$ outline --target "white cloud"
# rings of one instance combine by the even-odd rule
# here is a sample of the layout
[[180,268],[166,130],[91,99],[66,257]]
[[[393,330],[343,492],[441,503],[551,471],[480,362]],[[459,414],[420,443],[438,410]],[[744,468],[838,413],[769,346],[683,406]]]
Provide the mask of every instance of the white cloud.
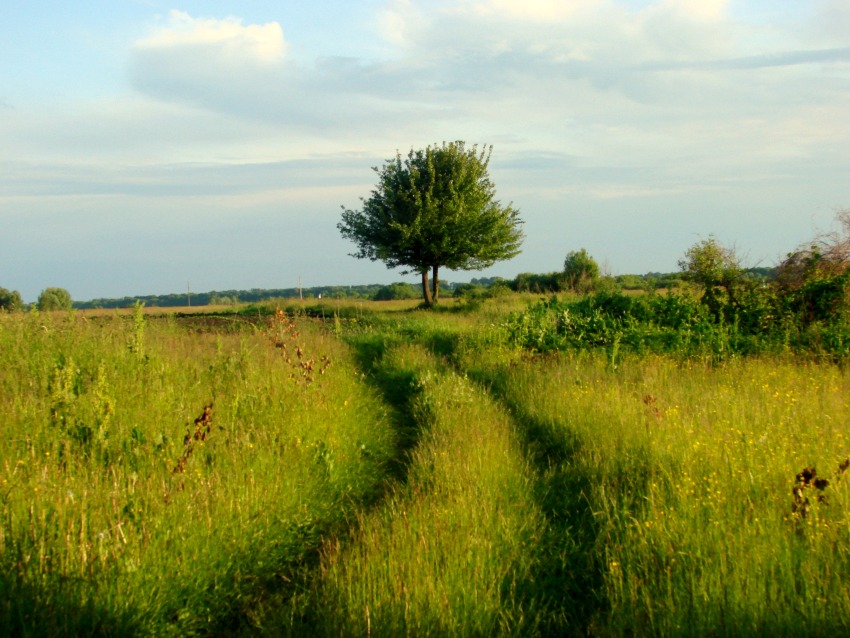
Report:
[[[222,62],[231,54],[231,43],[263,29],[235,19],[210,20],[173,12],[169,23],[138,44],[134,51],[133,79],[137,88],[164,102],[183,102],[235,121],[255,120],[268,137],[281,140],[292,134],[341,147],[352,142],[379,152],[454,138],[484,141],[514,136],[501,152],[521,151],[528,147],[569,153],[585,166],[677,166],[677,181],[666,189],[726,179],[750,164],[764,176],[773,175],[780,160],[816,155],[814,140],[822,138],[823,120],[807,117],[810,98],[816,94],[839,121],[848,117],[844,94],[832,78],[818,72],[814,64],[846,63],[848,50],[814,51],[799,49],[750,50],[747,35],[753,29],[729,18],[727,0],[660,0],[635,11],[610,0],[525,0],[467,0],[461,3],[394,0],[374,17],[385,38],[385,59],[370,62],[328,55],[309,67],[296,67],[281,58],[274,64],[236,65]],[[774,35],[772,43],[799,46],[799,41]],[[626,184],[622,192],[634,192],[634,185]]]
[[724,19],[727,14],[728,0],[663,0],[649,10],[651,11],[657,8],[664,12],[670,13],[684,20],[697,22],[708,23],[716,22]]
[[[331,50],[309,67],[290,62],[279,23],[245,24],[241,18],[199,18],[175,10],[131,51],[131,77],[134,87],[151,98],[138,107],[121,106],[122,118],[98,112],[98,127],[81,127],[86,139],[74,133],[79,128],[62,121],[55,139],[81,140],[81,147],[108,141],[121,127],[141,145],[191,161],[230,154],[250,161],[284,158],[273,149],[308,144],[347,149],[350,143],[373,152],[455,138],[484,141],[513,136],[517,151],[527,143],[542,149],[565,151],[595,165],[624,158],[626,162],[665,161],[678,153],[665,150],[705,144],[702,155],[723,152],[700,134],[690,140],[677,136],[680,129],[715,131],[742,148],[763,142],[761,131],[793,120],[800,135],[807,120],[799,110],[815,95],[826,109],[833,105],[839,119],[846,118],[846,92],[834,79],[844,76],[850,49],[824,51],[776,49],[752,55],[746,45],[747,25],[731,23],[726,0],[661,0],[635,11],[610,0],[468,0],[459,3],[394,0],[374,17],[386,38],[382,61],[334,57]],[[833,77],[817,72],[816,65],[835,64]],[[813,139],[823,130],[822,121],[811,120]],[[754,130],[746,122],[765,122]]]
[[410,42],[416,39],[413,34],[424,26],[429,18],[410,0],[394,0],[388,4],[377,13],[376,20],[378,36],[391,46],[399,48],[405,46]]
[[850,4],[845,0],[818,0],[818,11],[814,20],[813,39],[823,45],[824,41],[832,43],[847,45],[850,41]]
[[167,22],[147,37],[136,42],[130,56],[130,77],[134,88],[160,101],[191,105],[208,111],[246,120],[256,119],[276,121],[299,120],[294,114],[305,117],[297,124],[306,125],[310,116],[321,120],[321,107],[312,110],[304,107],[305,89],[299,70],[286,60],[286,47],[281,26],[275,22],[259,25],[245,25],[240,18],[196,18],[182,12],[172,11]]
[[184,11],[172,10],[169,14],[167,23],[155,29],[151,35],[138,41],[135,45],[142,49],[193,48],[200,52],[214,56],[207,63],[214,64],[224,62],[275,64],[283,59],[286,49],[282,28],[276,21],[260,25],[243,25],[241,19],[233,17],[223,19],[205,18],[194,18]]
[[335,140],[360,138],[363,134],[378,135],[392,127],[399,127],[414,118],[427,119],[430,108],[412,91],[408,101],[399,84],[415,85],[417,76],[388,65],[366,64],[356,59],[328,55],[317,59],[310,68],[303,68],[277,54],[284,47],[279,24],[245,25],[236,17],[225,20],[197,19],[183,13],[173,12],[169,24],[134,45],[131,53],[130,76],[133,88],[162,102],[188,105],[231,118],[265,123],[275,131]]
[[585,13],[600,7],[603,3],[599,0],[488,0],[487,2],[476,4],[474,10],[483,15],[499,14],[513,19],[528,20],[536,22],[543,22],[562,21],[573,17],[580,13]]

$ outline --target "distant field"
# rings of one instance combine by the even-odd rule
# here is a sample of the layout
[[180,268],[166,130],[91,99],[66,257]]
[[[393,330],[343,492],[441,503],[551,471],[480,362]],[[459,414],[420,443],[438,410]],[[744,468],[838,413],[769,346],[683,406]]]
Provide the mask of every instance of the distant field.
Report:
[[0,505],[0,625],[7,635],[410,635],[658,635],[845,635],[850,624],[850,477],[844,477],[850,450],[850,374],[845,366],[787,353],[774,356],[679,357],[602,347],[533,354],[512,340],[516,314],[541,295],[509,296],[466,304],[448,299],[438,311],[419,311],[417,302],[290,301],[245,307],[155,308],[5,315],[0,323]]
[[[143,306],[143,314],[149,315],[224,314],[236,314],[242,312],[246,312],[246,308],[259,307],[266,309],[282,308],[293,309],[325,308],[332,312],[336,308],[342,307],[347,308],[367,307],[373,310],[403,310],[416,308],[422,301],[419,300],[379,301],[360,301],[321,299],[306,299],[302,300],[289,298],[277,301],[263,302],[255,304],[221,305],[187,306],[170,306],[166,307],[152,306]],[[134,307],[118,308],[80,309],[73,311],[87,317],[97,317],[117,315],[131,315],[134,311]],[[448,299],[449,305],[453,301]]]
[[[217,312],[233,312],[233,306],[203,306],[165,307],[147,306],[143,307],[143,314],[148,315],[191,314]],[[133,307],[126,308],[114,308],[82,309],[73,311],[85,317],[99,317],[117,315],[132,315],[134,311]]]

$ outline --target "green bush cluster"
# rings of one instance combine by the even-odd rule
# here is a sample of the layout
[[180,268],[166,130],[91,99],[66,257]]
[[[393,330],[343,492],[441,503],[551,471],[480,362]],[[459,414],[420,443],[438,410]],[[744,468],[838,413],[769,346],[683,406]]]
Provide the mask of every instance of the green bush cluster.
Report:
[[373,300],[378,301],[388,301],[410,299],[418,298],[422,293],[410,284],[402,282],[396,282],[380,288],[373,296]]
[[470,283],[456,285],[453,295],[454,298],[466,303],[471,308],[476,308],[485,300],[501,297],[509,293],[510,289],[504,280],[498,280],[487,286]]
[[667,353],[685,356],[706,355],[717,357],[735,354],[756,354],[807,351],[840,359],[850,354],[850,326],[847,321],[848,274],[827,279],[813,280],[795,291],[783,291],[776,287],[754,282],[740,287],[733,298],[714,296],[708,304],[705,297],[686,291],[661,295],[628,295],[618,292],[598,292],[573,301],[562,301],[555,296],[511,317],[506,324],[510,341],[524,348],[540,352],[577,348],[624,347],[639,353]]
[[0,311],[4,310],[7,311],[18,311],[23,309],[23,302],[20,294],[17,290],[11,291],[0,286]]
[[40,311],[65,310],[71,309],[73,302],[70,294],[66,289],[57,287],[50,287],[43,290],[39,296],[37,306]]

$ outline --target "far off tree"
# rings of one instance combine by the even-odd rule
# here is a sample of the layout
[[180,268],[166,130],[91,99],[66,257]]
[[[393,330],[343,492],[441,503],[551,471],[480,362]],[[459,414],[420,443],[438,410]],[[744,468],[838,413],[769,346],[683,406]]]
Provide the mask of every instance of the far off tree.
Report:
[[18,311],[23,309],[23,302],[20,293],[17,291],[11,291],[0,286],[0,310],[11,312]]
[[[362,210],[343,209],[342,220],[338,225],[342,236],[353,241],[359,250],[351,256],[384,262],[388,268],[405,267],[404,273],[413,272],[421,275],[423,299],[426,305],[437,303],[439,296],[439,268],[444,267],[455,270],[481,270],[501,260],[509,259],[519,254],[523,236],[518,210],[509,205],[503,206],[495,198],[495,188],[487,172],[493,146],[467,148],[464,142],[457,141],[410,152],[404,160],[400,154],[374,170],[378,175],[378,183],[368,199],[362,199]],[[429,287],[429,271],[433,276]]]
[[[744,272],[739,259],[734,250],[721,244],[712,234],[708,239],[702,240],[689,248],[678,264],[683,273],[684,278],[700,287],[703,292],[702,300],[716,317],[720,316],[722,307],[729,307],[737,305],[736,290],[743,280]],[[720,298],[725,292],[725,299]]]
[[597,263],[584,248],[577,251],[572,251],[567,254],[564,265],[564,275],[569,289],[579,292],[587,292],[593,289],[599,277],[600,269]]
[[72,299],[70,294],[65,288],[52,287],[48,287],[41,292],[38,299],[37,306],[40,311],[63,310],[69,310],[72,306]]

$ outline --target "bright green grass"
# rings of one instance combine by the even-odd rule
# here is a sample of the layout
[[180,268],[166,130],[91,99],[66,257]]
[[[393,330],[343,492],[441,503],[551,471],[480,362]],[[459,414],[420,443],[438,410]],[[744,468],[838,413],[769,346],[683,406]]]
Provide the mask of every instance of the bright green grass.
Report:
[[[683,365],[661,358],[627,359],[614,371],[605,356],[566,354],[493,369],[470,363],[527,422],[536,423],[544,438],[569,442],[571,453],[559,461],[568,473],[582,478],[588,507],[593,511],[593,536],[583,547],[598,573],[598,594],[605,597],[590,622],[596,632],[606,635],[765,635],[822,635],[846,632],[850,620],[850,588],[845,577],[850,567],[850,477],[837,478],[838,464],[850,455],[847,425],[850,420],[850,375],[831,366],[754,359],[731,362],[721,366]],[[805,490],[813,508],[806,519],[792,513],[795,474],[810,465],[832,481],[825,491],[829,504],[816,502],[816,489]]]
[[[584,352],[532,357],[506,346],[499,325],[516,300],[495,300],[474,311],[378,310],[366,303],[349,310],[329,308],[323,326],[306,319],[251,326],[247,317],[191,320],[108,317],[86,320],[79,314],[0,316],[0,507],[0,625],[11,635],[145,634],[382,635],[844,635],[849,624],[850,477],[836,472],[850,453],[850,373],[833,366],[776,358],[731,360],[719,365]],[[830,482],[820,503],[811,487],[809,515],[792,512],[795,474],[812,465]],[[215,404],[207,440],[195,443],[181,473],[173,471],[186,450],[183,437],[208,403]]]
[[543,611],[528,596],[539,557],[535,548],[546,523],[532,496],[532,480],[507,414],[469,381],[445,369],[419,346],[399,345],[383,356],[382,365],[396,371],[407,371],[415,375],[415,392],[411,395],[412,413],[420,429],[418,445],[412,450],[405,479],[397,484],[380,507],[360,517],[351,538],[328,542],[304,617],[296,624],[272,629],[271,633],[396,636],[463,635],[527,635],[534,632]]
[[[213,633],[250,625],[253,610],[268,593],[292,585],[324,535],[340,527],[357,506],[377,494],[396,441],[383,407],[352,364],[349,349],[323,331],[282,322],[271,328],[194,333],[164,319],[134,325],[118,318],[94,322],[72,315],[7,318],[0,324],[0,417],[4,435],[0,441],[0,492],[3,522],[0,534],[0,624],[13,634],[148,633]],[[174,471],[185,451],[184,436],[195,429],[193,421],[212,402],[212,428],[205,441],[196,441],[182,471]]]

